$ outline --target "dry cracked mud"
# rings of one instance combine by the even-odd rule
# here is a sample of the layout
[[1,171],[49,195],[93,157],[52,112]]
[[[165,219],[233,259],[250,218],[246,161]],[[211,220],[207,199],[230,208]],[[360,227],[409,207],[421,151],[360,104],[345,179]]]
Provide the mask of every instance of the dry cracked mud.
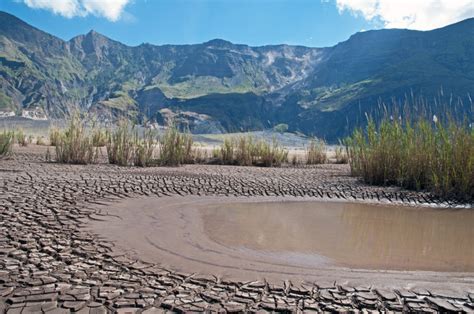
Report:
[[195,165],[184,166],[179,168],[122,168],[105,164],[81,166],[44,163],[45,147],[32,146],[25,148],[16,148],[12,158],[0,160],[0,311],[10,313],[65,313],[69,312],[92,313],[132,313],[137,312],[150,313],[168,311],[254,312],[263,310],[288,312],[311,311],[356,311],[364,309],[382,311],[439,311],[474,312],[474,275],[457,278],[464,283],[461,290],[446,290],[441,282],[438,287],[428,290],[411,285],[401,288],[380,287],[376,285],[352,285],[341,276],[304,281],[281,280],[276,282],[263,280],[239,281],[206,274],[174,271],[157,264],[151,264],[116,251],[112,243],[87,230],[88,220],[101,219],[100,205],[118,200],[145,196],[166,197],[175,195],[252,197],[257,196],[286,196],[356,200],[379,202],[397,202],[409,204],[436,204],[442,202],[426,193],[417,193],[394,188],[369,187],[349,176],[349,169],[343,165],[327,165],[304,168],[253,168]]

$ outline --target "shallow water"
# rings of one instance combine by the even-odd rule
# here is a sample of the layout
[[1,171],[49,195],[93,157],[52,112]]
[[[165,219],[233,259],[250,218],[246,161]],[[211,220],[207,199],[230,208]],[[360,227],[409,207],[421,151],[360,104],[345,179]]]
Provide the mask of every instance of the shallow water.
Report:
[[205,234],[211,240],[225,247],[240,250],[244,253],[252,252],[256,255],[269,257],[299,264],[329,264],[353,268],[399,270],[461,271],[466,272],[474,271],[474,211],[467,209],[444,209],[386,206],[356,203],[334,202],[320,202],[302,202],[222,203],[200,207],[199,211]]

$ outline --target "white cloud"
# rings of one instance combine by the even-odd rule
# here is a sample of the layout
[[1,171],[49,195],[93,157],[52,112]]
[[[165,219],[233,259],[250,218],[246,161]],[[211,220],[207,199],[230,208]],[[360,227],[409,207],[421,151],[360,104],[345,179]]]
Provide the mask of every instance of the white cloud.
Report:
[[428,30],[445,26],[470,17],[474,17],[474,0],[335,0],[338,8],[339,12],[349,11],[356,15],[361,15],[368,21],[380,20],[386,28],[406,28],[420,30]]
[[56,14],[69,18],[76,16],[86,16],[90,14],[97,16],[101,16],[111,21],[117,21],[121,17],[125,7],[132,0],[22,0],[26,5],[32,8],[49,10]]

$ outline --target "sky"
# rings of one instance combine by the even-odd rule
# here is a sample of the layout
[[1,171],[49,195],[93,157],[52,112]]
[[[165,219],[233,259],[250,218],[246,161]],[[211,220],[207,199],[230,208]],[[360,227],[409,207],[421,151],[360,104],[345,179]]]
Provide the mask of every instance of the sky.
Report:
[[474,0],[0,0],[0,10],[10,13],[22,19],[33,26],[66,40],[78,35],[86,33],[92,29],[120,42],[133,46],[143,43],[160,44],[189,44],[205,42],[212,39],[219,38],[233,42],[257,46],[269,44],[288,44],[315,47],[328,47],[347,39],[356,32],[383,28],[406,28],[420,30],[428,30],[444,26],[474,16]]

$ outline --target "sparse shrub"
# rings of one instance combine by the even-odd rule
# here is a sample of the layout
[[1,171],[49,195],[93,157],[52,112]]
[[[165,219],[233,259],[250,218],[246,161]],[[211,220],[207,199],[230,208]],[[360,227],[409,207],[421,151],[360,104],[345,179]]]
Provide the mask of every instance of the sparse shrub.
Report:
[[18,129],[15,131],[15,135],[16,141],[20,146],[26,147],[28,144],[28,138],[25,134],[23,130],[24,129]]
[[57,131],[54,136],[54,140],[56,148],[56,161],[61,163],[82,164],[88,164],[97,161],[98,151],[93,145],[92,138],[87,132],[85,122],[81,120],[80,114],[75,113],[70,119],[66,128],[64,131]]
[[346,142],[352,175],[361,176],[365,182],[370,184],[387,185],[395,184],[406,188],[418,190],[426,189],[439,196],[456,198],[466,201],[472,201],[474,197],[474,129],[462,123],[455,123],[452,119],[447,123],[442,123],[438,121],[432,122],[425,118],[421,118],[413,122],[408,119],[403,121],[398,119],[391,120],[387,119],[383,120],[378,127],[372,119],[369,120],[366,132],[361,129],[355,130],[353,134]]
[[10,155],[12,152],[14,140],[14,132],[10,131],[6,131],[4,130],[0,135],[0,157],[4,157]]
[[160,156],[159,161],[161,165],[166,166],[178,166],[184,163],[190,163],[194,161],[193,154],[193,148],[192,150],[193,140],[191,134],[187,133],[181,133],[175,124],[171,124],[165,132],[160,138],[159,142],[160,148]]
[[324,141],[312,139],[309,144],[307,149],[306,150],[306,164],[310,165],[319,164],[323,164],[327,162],[327,159],[326,146]]

